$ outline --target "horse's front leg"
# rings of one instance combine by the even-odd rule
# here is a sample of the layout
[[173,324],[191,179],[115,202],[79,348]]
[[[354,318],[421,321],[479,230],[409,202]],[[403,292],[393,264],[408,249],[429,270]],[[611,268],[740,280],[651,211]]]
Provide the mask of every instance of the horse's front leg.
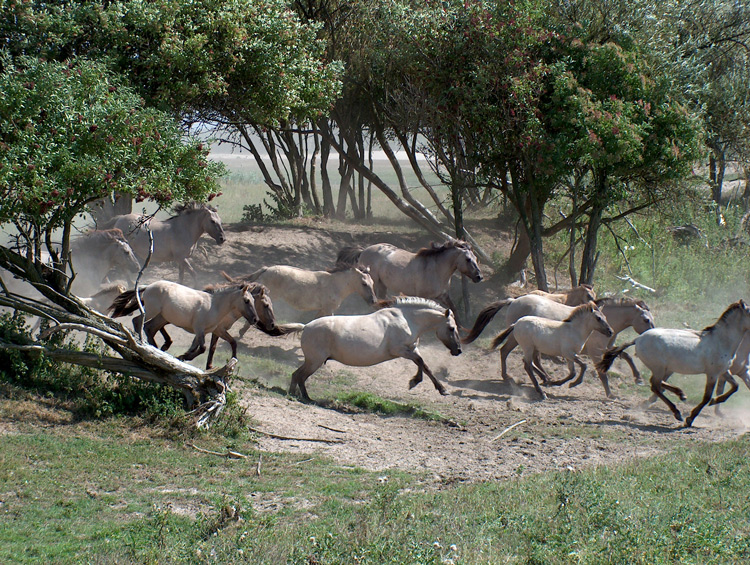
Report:
[[447,308],[453,312],[456,323],[459,329],[464,330],[465,329],[460,322],[457,309],[455,305],[450,297],[449,293],[446,291],[438,297],[438,302],[442,302]]
[[205,343],[205,334],[201,332],[196,335],[189,349],[182,355],[177,358],[184,361],[188,361],[193,359],[204,352],[205,352],[206,348]]
[[187,258],[184,258],[178,262],[179,268],[179,283],[183,285],[185,271],[187,271],[191,276],[193,280],[193,284],[197,286],[197,274]]
[[663,381],[669,376],[667,375],[659,377],[656,373],[652,373],[651,380],[651,386],[652,392],[666,404],[672,412],[675,417],[678,421],[683,421],[683,417],[675,405],[663,392],[662,388],[667,388],[666,383]]
[[689,416],[685,421],[685,427],[691,427],[694,420],[698,415],[704,406],[711,401],[718,376],[716,375],[707,375],[706,385],[703,398],[699,404],[693,409]]
[[422,381],[422,376],[423,372],[429,377],[437,391],[444,396],[448,394],[444,387],[435,377],[431,371],[427,366],[423,359],[416,349],[410,350],[405,350],[400,356],[415,362],[418,368],[418,372],[411,380],[408,387],[411,389]]
[[237,342],[228,332],[226,328],[216,328],[212,334],[206,368],[208,371],[212,366],[212,362],[218,340],[219,336],[230,344],[232,351],[232,357],[237,358]]
[[[575,365],[572,359],[566,358],[569,373],[567,377],[556,381],[551,381],[549,384],[553,386],[560,386],[572,380],[576,376],[576,372]],[[571,383],[570,387],[576,386],[577,383]]]

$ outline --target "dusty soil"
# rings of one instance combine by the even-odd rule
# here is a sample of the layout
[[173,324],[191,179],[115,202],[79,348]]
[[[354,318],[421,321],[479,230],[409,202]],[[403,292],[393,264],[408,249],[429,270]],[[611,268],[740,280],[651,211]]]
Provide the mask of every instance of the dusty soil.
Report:
[[[746,433],[750,427],[750,392],[742,388],[718,417],[712,408],[705,408],[692,429],[683,429],[662,403],[644,406],[649,390],[633,385],[629,369],[616,363],[610,378],[618,400],[607,400],[591,367],[581,387],[548,389],[549,399],[539,402],[522,368],[518,349],[511,354],[509,369],[517,384],[504,383],[499,376],[499,352],[487,353],[488,340],[501,329],[495,321],[477,342],[464,347],[464,352],[455,358],[433,337],[419,346],[423,356],[450,394],[441,397],[427,379],[413,390],[407,388],[416,366],[402,358],[369,368],[351,368],[331,361],[307,381],[311,397],[321,399],[320,391],[346,381],[348,385],[398,402],[414,403],[445,418],[441,421],[429,421],[413,417],[389,417],[334,406],[330,402],[302,403],[270,387],[287,388],[291,372],[302,360],[298,337],[274,338],[250,330],[240,344],[240,353],[284,363],[289,373],[280,375],[276,364],[267,363],[269,371],[241,366],[233,383],[259,430],[294,440],[258,435],[259,448],[266,451],[326,455],[342,465],[357,466],[386,473],[392,468],[426,473],[436,485],[502,478],[555,469],[573,469],[625,461],[664,452],[688,443],[722,441]],[[413,250],[430,243],[430,236],[402,231],[306,221],[291,227],[228,227],[228,240],[221,248],[206,238],[192,262],[199,272],[199,283],[217,282],[222,269],[233,275],[247,274],[264,265],[287,264],[313,269],[331,267],[338,250],[346,244],[388,242]],[[500,285],[498,276],[487,268],[485,282],[470,285],[472,316],[487,303],[523,289]],[[488,251],[507,254],[508,240],[499,232],[482,234]],[[307,321],[311,318],[275,302],[277,317],[287,321]],[[369,309],[359,297],[350,297],[342,307],[342,313],[365,313]],[[151,277],[175,278],[177,270],[159,266]],[[191,338],[174,329],[176,354]],[[229,358],[229,346],[220,342],[216,365]],[[566,366],[546,361],[554,376],[564,376]],[[461,297],[461,282],[454,276],[452,291],[456,303]],[[699,400],[690,396],[687,403],[678,403],[684,413]],[[202,367],[205,355],[194,361]]]

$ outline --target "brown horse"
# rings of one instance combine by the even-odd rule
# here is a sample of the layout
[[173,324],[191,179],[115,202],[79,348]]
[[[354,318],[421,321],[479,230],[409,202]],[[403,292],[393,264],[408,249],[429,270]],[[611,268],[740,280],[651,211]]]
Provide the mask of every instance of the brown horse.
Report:
[[414,253],[386,243],[375,244],[365,248],[354,246],[341,249],[336,262],[368,268],[374,283],[375,293],[379,299],[385,298],[387,292],[393,295],[415,296],[435,300],[447,306],[456,314],[456,309],[449,295],[449,286],[452,275],[457,271],[476,283],[483,280],[476,257],[469,243],[458,240],[451,240],[444,243],[435,243]]
[[137,214],[117,215],[108,222],[107,226],[121,229],[136,254],[143,262],[148,254],[150,244],[148,229],[153,233],[153,252],[151,258],[152,263],[175,262],[179,265],[179,280],[182,284],[185,271],[189,272],[195,281],[196,273],[188,259],[193,253],[202,234],[206,233],[220,245],[224,243],[226,239],[222,224],[216,209],[206,204],[194,202],[178,206],[173,209],[176,215],[164,221]]
[[[203,290],[210,293],[214,293],[230,287],[241,287],[245,285],[249,288],[254,300],[254,305],[258,319],[254,326],[264,333],[271,336],[280,336],[299,331],[300,327],[298,324],[277,324],[269,291],[265,286],[259,283],[230,282],[206,286]],[[224,331],[228,336],[228,331],[241,316],[236,313],[230,313],[220,325],[219,331],[213,330],[209,348],[206,369],[211,368],[219,337],[223,337],[220,332]],[[251,324],[247,324],[240,333],[241,339]]]

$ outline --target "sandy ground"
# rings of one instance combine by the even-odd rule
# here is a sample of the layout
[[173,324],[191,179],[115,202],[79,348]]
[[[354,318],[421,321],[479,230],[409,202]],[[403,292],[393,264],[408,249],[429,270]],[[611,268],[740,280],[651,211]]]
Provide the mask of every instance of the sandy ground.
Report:
[[[646,407],[647,387],[634,387],[627,365],[616,363],[610,378],[617,400],[607,400],[592,367],[581,387],[549,388],[547,401],[539,401],[524,372],[519,351],[511,353],[509,369],[517,384],[504,383],[499,376],[499,352],[487,353],[488,340],[501,329],[495,321],[477,342],[466,346],[460,356],[454,357],[434,338],[426,339],[420,347],[423,357],[449,391],[447,397],[440,396],[427,379],[411,391],[407,383],[415,372],[414,363],[401,359],[366,368],[347,367],[331,361],[309,379],[307,389],[314,400],[325,383],[329,391],[335,383],[354,378],[353,387],[396,401],[415,404],[443,416],[443,421],[429,421],[413,417],[389,417],[318,403],[304,403],[261,387],[247,385],[251,381],[286,389],[290,377],[241,367],[233,384],[260,431],[296,439],[279,439],[264,435],[257,437],[260,450],[324,455],[343,465],[357,466],[386,473],[391,469],[426,472],[434,485],[513,477],[546,470],[571,469],[630,460],[667,451],[689,442],[716,442],[736,437],[750,430],[750,392],[743,387],[718,418],[712,408],[705,408],[692,429],[683,429],[661,402]],[[247,274],[265,265],[287,264],[316,270],[331,266],[340,247],[354,243],[389,242],[414,250],[429,243],[429,236],[348,226],[334,229],[330,224],[309,222],[293,227],[228,228],[228,241],[220,247],[204,237],[192,263],[199,272],[198,284],[219,282],[221,269],[233,275]],[[291,372],[302,360],[298,337],[274,338],[250,330],[240,344],[240,353],[285,362]],[[487,303],[506,296],[510,289],[497,284],[489,269],[484,283],[470,285],[472,316]],[[283,303],[274,302],[277,316],[286,321],[308,321],[311,316],[285,308]],[[369,307],[356,295],[344,302],[342,313],[366,313]],[[176,269],[166,266],[154,268],[151,278],[176,278]],[[176,355],[189,343],[190,336],[174,329]],[[566,373],[566,366],[549,360],[545,362],[558,379]],[[228,344],[219,344],[216,366],[229,358]],[[461,286],[459,278],[454,276],[452,293],[458,302]],[[677,403],[685,413],[699,398],[688,398],[686,403]],[[205,355],[193,361],[198,366],[205,364]]]

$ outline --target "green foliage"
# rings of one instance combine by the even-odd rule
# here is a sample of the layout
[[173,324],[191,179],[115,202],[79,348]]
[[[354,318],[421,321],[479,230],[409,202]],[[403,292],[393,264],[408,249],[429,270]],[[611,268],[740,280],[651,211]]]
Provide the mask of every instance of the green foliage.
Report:
[[55,229],[71,221],[91,200],[105,196],[112,191],[124,192],[140,199],[150,198],[164,205],[173,201],[202,200],[218,189],[215,178],[223,169],[206,158],[208,148],[197,142],[186,144],[174,121],[164,113],[144,107],[141,99],[129,88],[123,85],[102,65],[83,60],[67,64],[22,57],[14,65],[6,64],[0,78],[0,89],[5,94],[0,101],[0,188],[5,204],[0,212],[0,223],[25,220],[48,229]]
[[106,61],[111,69],[128,77],[130,83],[152,105],[169,109],[177,114],[203,114],[208,120],[218,115],[269,125],[280,121],[312,115],[326,108],[339,89],[337,76],[341,69],[337,63],[324,64],[321,59],[325,44],[317,39],[317,26],[301,23],[283,0],[233,0],[92,2],[76,0],[59,5],[12,2],[0,20],[0,42],[14,55],[35,53],[48,59],[66,60],[74,56]]
[[[175,418],[183,413],[183,398],[175,389],[121,375],[102,375],[97,369],[56,362],[43,354],[26,352],[16,349],[0,347],[0,381],[45,395],[53,396],[72,405],[73,411],[80,417],[107,418],[116,415],[132,415],[141,414],[152,419]],[[25,317],[19,313],[0,313],[0,343],[23,345],[34,343],[27,330]],[[44,344],[48,347],[63,347],[69,350],[80,350],[81,346],[72,338],[58,331]],[[105,348],[98,339],[88,337],[82,347],[85,352],[104,354]]]

